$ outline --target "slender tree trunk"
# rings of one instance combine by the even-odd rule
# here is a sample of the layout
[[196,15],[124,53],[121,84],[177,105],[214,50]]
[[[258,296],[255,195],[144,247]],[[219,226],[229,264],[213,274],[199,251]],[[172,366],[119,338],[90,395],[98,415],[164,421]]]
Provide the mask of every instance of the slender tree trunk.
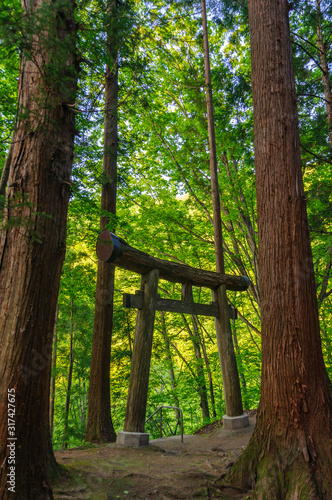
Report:
[[[258,250],[256,242],[254,227],[254,220],[251,220],[245,196],[242,187],[238,185],[238,193],[233,198],[238,207],[240,217],[237,224],[243,232],[243,226],[246,230],[245,235],[251,254],[251,258],[248,254],[254,272],[255,280],[255,284],[251,281],[249,285],[249,289],[259,308],[259,279],[258,256]],[[238,242],[235,236],[233,222],[229,220],[229,211],[222,204],[221,206],[222,210],[227,218],[226,223],[229,237],[231,238],[233,245],[234,252],[233,261],[240,264],[239,269],[242,274],[247,275],[241,258],[239,260],[240,250]],[[226,167],[227,173],[231,183],[234,184],[234,175],[230,167],[226,152],[222,156],[222,160]],[[234,157],[232,158],[235,174],[238,170],[237,164]]]
[[192,318],[196,325],[196,331],[199,339],[200,345],[202,349],[206,370],[208,374],[211,403],[212,409],[213,418],[216,418],[216,407],[215,402],[214,391],[212,375],[209,360],[207,355],[206,346],[205,344],[203,332],[202,331],[202,335],[199,334],[198,323],[197,317],[195,316]]
[[[49,404],[53,333],[58,291],[66,244],[66,224],[75,131],[75,117],[74,108],[77,78],[75,58],[75,36],[77,27],[74,16],[74,4],[70,2],[54,5],[47,1],[37,0],[33,3],[27,0],[22,5],[23,13],[30,21],[36,12],[48,11],[47,24],[41,27],[42,17],[35,21],[37,34],[44,33],[43,37],[36,37],[27,55],[22,56],[18,91],[20,115],[12,141],[13,145],[6,198],[7,206],[0,241],[0,287],[1,291],[0,330],[0,410],[3,417],[0,421],[0,499],[5,500],[14,498],[7,482],[9,472],[8,453],[10,453],[7,414],[13,414],[11,404],[15,406],[15,445],[15,497],[24,500],[53,498],[50,483],[50,470],[55,461],[50,443],[49,422]],[[9,222],[14,219],[20,221],[20,226]],[[8,394],[15,395],[9,402]]]
[[328,297],[330,292],[327,290],[329,282],[332,265],[332,246],[330,246],[328,250],[328,259],[325,268],[321,285],[320,291],[318,297],[318,301],[319,309],[322,305],[324,300]]
[[86,419],[87,403],[86,384],[84,378],[82,382],[83,390],[83,397],[81,413],[81,421],[82,423],[86,423]]
[[[214,238],[216,265],[216,271],[224,274],[225,272],[223,249],[222,224],[221,220],[217,161],[213,106],[212,95],[212,89],[210,69],[209,47],[205,0],[201,0],[204,47],[204,55],[205,77],[209,143],[210,161],[211,190],[212,194]],[[223,351],[222,357],[220,343],[218,340],[218,346],[221,369],[223,373],[223,380],[226,404],[226,413],[230,416],[238,416],[243,414],[243,410],[241,393],[238,373],[232,338],[230,320],[222,322],[222,333],[229,348]],[[223,310],[227,312],[227,297],[225,293],[220,296],[225,302]],[[233,387],[227,387],[227,381],[232,381]]]
[[56,316],[54,328],[53,342],[52,353],[51,376],[50,393],[50,409],[49,420],[51,440],[53,438],[54,422],[54,408],[55,404],[56,372],[57,348],[57,325],[59,309],[57,304],[56,311]]
[[63,449],[67,448],[69,443],[68,427],[69,419],[69,414],[71,394],[72,380],[74,360],[74,310],[73,312],[74,305],[73,298],[71,298],[71,305],[70,328],[70,340],[69,361],[69,365],[67,383],[67,388],[65,406],[65,411],[64,428],[62,446]]
[[[115,267],[98,260],[95,315],[88,400],[88,408],[85,441],[101,443],[116,441],[116,434],[112,423],[110,393],[110,363],[113,316],[114,277]],[[117,53],[114,49],[114,35],[108,35],[107,47],[109,62],[106,69],[105,88],[104,144],[103,169],[103,182],[101,200],[101,209],[115,216],[116,212],[116,184],[118,136],[117,128],[118,118],[117,110],[118,102],[118,72]],[[110,224],[113,232],[115,232],[115,219],[107,215],[100,218],[100,230],[104,229]],[[116,7],[114,5],[111,9],[115,11]]]
[[331,83],[328,64],[327,53],[327,47],[325,43],[323,38],[321,21],[322,15],[320,7],[321,0],[316,0],[317,33],[317,43],[319,51],[321,65],[322,71],[322,78],[324,90],[325,104],[327,119],[329,139],[329,145],[332,155],[332,94]]
[[192,337],[192,342],[195,354],[196,360],[197,381],[198,387],[198,392],[200,396],[200,405],[202,412],[202,416],[203,422],[209,421],[210,417],[207,392],[206,384],[205,380],[203,364],[203,360],[201,354],[200,346],[199,341],[194,333]]
[[197,391],[200,397],[200,405],[202,412],[202,418],[203,422],[210,420],[209,408],[208,401],[203,364],[200,347],[199,339],[197,333],[197,328],[192,316],[193,327],[193,331],[190,327],[185,317],[182,313],[181,315],[184,323],[187,330],[194,349],[195,356],[196,360],[196,374]]
[[328,379],[322,354],[315,281],[302,177],[296,96],[288,13],[289,5],[287,0],[249,0],[249,12],[251,47],[258,227],[262,336],[262,378],[261,397],[255,431],[246,450],[234,467],[226,481],[241,487],[255,487],[256,499],[323,498],[327,500],[332,498],[332,400],[329,392]]
[[[164,341],[165,349],[166,353],[167,367],[169,371],[171,382],[172,394],[173,398],[174,406],[179,407],[179,400],[177,396],[176,389],[176,382],[173,361],[170,346],[170,341],[167,332],[165,318],[165,312],[159,311],[161,322],[161,329]],[[175,410],[175,417],[178,423],[180,419],[179,410]]]
[[249,407],[247,390],[247,386],[244,374],[243,362],[242,361],[240,349],[238,342],[235,324],[235,321],[233,321],[233,334],[234,344],[235,350],[238,356],[238,362],[240,378],[241,383],[244,403],[245,409],[250,409]]

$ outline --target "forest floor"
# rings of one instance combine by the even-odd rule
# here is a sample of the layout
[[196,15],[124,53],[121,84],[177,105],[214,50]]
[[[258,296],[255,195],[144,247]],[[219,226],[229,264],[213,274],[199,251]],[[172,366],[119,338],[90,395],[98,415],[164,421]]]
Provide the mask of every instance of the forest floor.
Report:
[[124,499],[155,499],[168,500],[193,498],[202,499],[211,499],[215,498],[240,500],[251,497],[231,489],[221,491],[215,483],[240,455],[248,443],[255,425],[255,412],[250,412],[250,426],[241,430],[231,431],[223,430],[221,422],[204,427],[194,435],[185,435],[183,444],[180,436],[151,440],[148,447],[132,448],[111,444],[70,449],[55,452],[58,463],[65,467],[66,474],[54,487],[54,500],[75,499],[107,500]]

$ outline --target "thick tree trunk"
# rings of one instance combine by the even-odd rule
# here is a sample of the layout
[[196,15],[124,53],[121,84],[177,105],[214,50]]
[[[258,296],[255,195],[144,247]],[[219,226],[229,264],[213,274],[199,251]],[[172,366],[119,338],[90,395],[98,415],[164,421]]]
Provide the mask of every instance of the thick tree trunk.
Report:
[[[206,98],[208,123],[211,187],[213,210],[214,243],[215,247],[216,267],[217,272],[224,274],[225,270],[223,250],[222,221],[221,221],[217,158],[212,95],[212,86],[210,70],[209,48],[206,9],[205,0],[201,0],[204,47],[204,55]],[[232,337],[229,317],[220,323],[221,334],[232,348],[223,351],[223,357],[219,350],[219,355],[223,377],[224,390],[226,398],[226,414],[230,416],[242,415],[243,411],[241,391],[240,386],[235,354],[232,344]],[[226,293],[220,295],[220,300],[224,302],[222,309],[227,311],[227,298]],[[228,382],[232,382],[232,387],[228,387]],[[228,404],[232,398],[232,405]],[[218,342],[218,350],[220,347],[220,342]]]
[[332,403],[321,348],[315,281],[310,244],[301,168],[297,110],[288,15],[288,0],[249,0],[251,44],[255,147],[256,181],[258,206],[259,254],[262,330],[262,388],[256,428],[247,449],[234,467],[226,481],[241,487],[254,487],[257,499],[332,498]]
[[[113,321],[113,305],[115,268],[99,260],[98,264],[96,294],[95,314],[88,400],[88,409],[85,440],[91,442],[114,442],[117,437],[112,423],[110,393],[110,364]],[[117,55],[112,46],[113,39],[108,35],[108,53],[110,60],[106,68],[105,93],[104,140],[103,173],[103,182],[101,200],[101,209],[115,216],[116,212],[116,184],[118,136],[117,130],[118,82]],[[105,229],[110,224],[113,231],[115,227],[115,219],[112,220],[109,216],[102,216],[100,222],[100,228]]]
[[88,394],[88,405],[86,431],[85,440],[89,442],[96,442],[100,443],[109,442],[114,442],[116,438],[111,416],[110,385],[110,366],[111,340],[113,317],[114,267],[103,263],[99,263],[97,278],[97,290],[100,289],[100,294],[96,296],[94,332],[91,359],[90,383]]
[[[67,2],[64,7],[39,0],[34,2],[24,1],[22,9],[28,18],[41,9],[48,9],[47,24],[41,28],[40,21],[35,21],[37,33],[43,31],[44,37],[35,37],[31,49],[31,59],[22,56],[19,85],[19,108],[22,112],[13,137],[9,181],[6,195],[8,208],[5,217],[0,244],[0,288],[2,292],[0,316],[0,410],[3,417],[0,421],[0,499],[5,500],[14,498],[7,484],[9,443],[13,443],[12,448],[15,455],[15,497],[24,500],[53,498],[50,485],[50,470],[54,457],[50,456],[49,405],[52,344],[58,290],[66,243],[66,223],[75,130],[73,110],[75,99],[77,75],[74,52],[76,25],[74,17],[74,4]],[[17,440],[11,442],[6,420],[10,412],[16,422],[13,431]],[[8,394],[15,395],[15,402],[8,401]],[[11,409],[10,404],[15,405],[15,415]]]

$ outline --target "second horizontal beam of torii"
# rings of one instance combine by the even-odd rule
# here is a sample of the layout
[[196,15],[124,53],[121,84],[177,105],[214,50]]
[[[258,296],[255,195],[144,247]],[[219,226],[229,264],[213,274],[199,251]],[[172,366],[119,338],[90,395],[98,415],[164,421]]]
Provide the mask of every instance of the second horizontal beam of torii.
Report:
[[[158,293],[155,306],[155,310],[159,311],[179,313],[215,317],[219,317],[219,307],[216,302],[212,302],[209,304],[196,303],[191,300],[177,300],[161,298]],[[136,291],[135,294],[123,293],[123,306],[127,308],[133,308],[142,309],[143,303],[143,291]],[[237,319],[237,310],[229,305],[230,318],[234,320]]]
[[[155,308],[158,311],[163,311],[206,316],[215,317],[219,317],[219,309],[217,303],[203,304],[178,300],[167,299],[161,298],[158,293]],[[123,294],[123,306],[129,308],[134,308],[141,309],[143,304],[143,293],[140,291],[136,291],[135,295],[127,293]]]
[[221,285],[225,284],[228,290],[237,291],[246,291],[249,285],[249,279],[245,276],[236,276],[207,271],[176,262],[159,259],[132,247],[105,228],[98,237],[96,249],[97,255],[101,261],[111,263],[118,267],[144,275],[154,269],[159,269],[159,278],[172,282],[179,283],[187,283],[193,286],[216,289]]

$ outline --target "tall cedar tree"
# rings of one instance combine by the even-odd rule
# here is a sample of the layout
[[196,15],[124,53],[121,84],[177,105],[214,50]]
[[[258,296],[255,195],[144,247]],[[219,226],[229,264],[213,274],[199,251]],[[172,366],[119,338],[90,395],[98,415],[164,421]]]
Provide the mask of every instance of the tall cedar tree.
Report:
[[256,427],[248,447],[224,481],[245,488],[254,488],[258,499],[270,498],[283,500],[293,498],[332,499],[332,403],[322,354],[314,274],[302,177],[297,110],[288,13],[289,5],[287,0],[249,0],[249,13],[251,45],[257,199],[262,330],[262,387]]
[[[7,458],[10,451],[9,442],[15,455],[15,497],[24,500],[53,498],[50,483],[50,466],[53,458],[49,437],[49,402],[52,344],[58,290],[66,243],[66,224],[75,131],[74,105],[77,81],[75,54],[76,23],[74,17],[74,1],[61,1],[56,4],[42,0],[22,2],[24,18],[28,28],[35,27],[31,34],[29,51],[21,57],[19,88],[19,104],[20,116],[13,136],[5,212],[0,239],[0,278],[1,300],[0,323],[0,396],[1,400],[0,439],[0,499],[13,499],[8,480],[9,466]],[[7,416],[16,422],[8,429]],[[16,440],[8,441],[14,435]],[[29,33],[25,33],[27,43]]]
[[[98,260],[95,313],[92,350],[86,431],[85,441],[100,443],[116,441],[116,435],[113,425],[111,415],[110,388],[110,362],[113,321],[113,304],[115,267]],[[101,210],[116,215],[116,189],[118,136],[117,127],[118,115],[117,111],[118,103],[118,72],[117,49],[114,42],[115,34],[110,32],[107,37],[107,53],[109,60],[106,68],[105,87],[104,143],[103,166],[103,181],[101,199]],[[114,221],[108,216],[102,216],[100,220],[100,230],[104,229],[111,224],[114,233]],[[110,12],[116,20],[116,2],[110,7]]]

